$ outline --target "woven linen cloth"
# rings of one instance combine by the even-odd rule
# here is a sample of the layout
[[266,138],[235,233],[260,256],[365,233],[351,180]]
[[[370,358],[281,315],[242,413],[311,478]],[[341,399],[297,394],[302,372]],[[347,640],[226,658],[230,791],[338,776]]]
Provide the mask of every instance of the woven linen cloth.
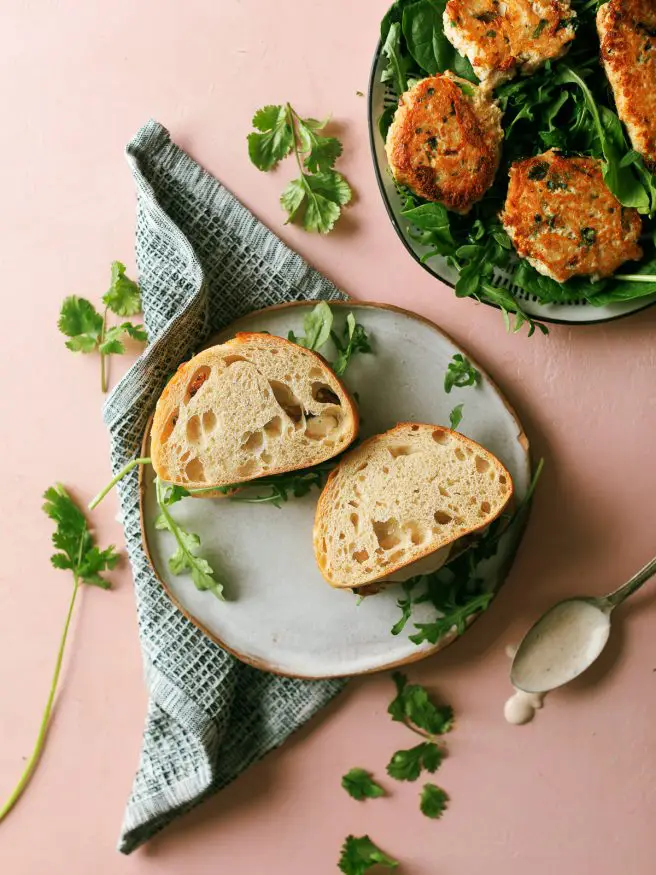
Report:
[[[103,415],[111,437],[111,459],[114,473],[138,453],[147,421],[169,375],[211,335],[251,310],[291,300],[335,299],[345,297],[266,228],[219,183],[171,141],[168,131],[150,120],[125,149],[137,188],[136,253],[149,346],[107,399]],[[278,677],[246,666],[208,639],[172,605],[152,572],[143,548],[139,512],[138,471],[134,471],[119,484],[120,499],[127,549],[134,576],[140,637],[149,702],[139,766],[125,813],[118,849],[128,854],[177,817],[220,789],[267,752],[275,748],[342,689],[343,681],[310,682]]]

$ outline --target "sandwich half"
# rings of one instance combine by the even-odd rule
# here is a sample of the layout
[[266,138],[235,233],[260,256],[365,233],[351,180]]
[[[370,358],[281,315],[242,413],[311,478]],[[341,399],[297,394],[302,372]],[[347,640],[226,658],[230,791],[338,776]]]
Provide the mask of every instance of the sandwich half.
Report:
[[358,433],[358,412],[353,400],[342,383],[318,354],[274,335],[255,333],[242,333],[226,343],[206,349],[181,366],[165,388],[157,404],[151,432],[151,456],[154,471],[164,481],[191,489],[205,489],[243,483],[262,477],[310,467],[332,458],[350,445]]
[[509,472],[493,454],[465,436],[443,427],[417,423],[401,423],[386,433],[372,437],[347,454],[330,475],[318,502],[313,535],[315,557],[325,579],[334,587],[356,589],[436,571],[447,560],[455,542],[486,527],[502,513],[512,497],[513,485]]

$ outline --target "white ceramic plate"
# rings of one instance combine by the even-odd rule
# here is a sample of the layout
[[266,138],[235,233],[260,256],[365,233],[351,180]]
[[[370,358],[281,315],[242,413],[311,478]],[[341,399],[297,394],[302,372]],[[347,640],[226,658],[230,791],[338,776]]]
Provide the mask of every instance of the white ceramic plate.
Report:
[[[380,81],[385,64],[379,45],[374,56],[368,95],[368,109],[371,150],[379,186],[390,220],[409,253],[430,273],[453,288],[458,276],[457,271],[448,265],[442,256],[434,256],[421,263],[421,259],[429,248],[417,242],[411,235],[412,225],[402,215],[402,203],[389,170],[383,139],[378,128],[378,120],[385,107],[397,103],[393,90]],[[563,304],[541,304],[535,296],[529,294],[511,282],[511,277],[506,271],[494,270],[493,283],[510,291],[520,300],[526,313],[542,321],[558,323],[597,323],[616,319],[647,308],[656,302],[656,295],[600,307],[593,306],[583,299]]]
[[[173,600],[205,633],[246,662],[280,674],[304,678],[338,677],[379,670],[423,658],[454,638],[417,646],[409,641],[412,623],[396,638],[389,631],[401,614],[395,603],[402,589],[396,584],[358,604],[350,591],[333,590],[322,578],[314,561],[311,534],[318,492],[288,502],[281,508],[216,500],[186,499],[171,508],[176,517],[202,537],[203,553],[226,579],[227,602],[220,602],[210,594],[197,591],[188,576],[173,576],[165,560],[173,551],[172,536],[153,527],[157,512],[151,468],[146,468],[142,480],[142,514],[145,541],[154,569]],[[464,401],[461,431],[493,451],[511,471],[518,499],[524,497],[529,479],[529,448],[521,424],[495,385],[484,374],[481,386],[444,392],[444,375],[449,361],[460,349],[434,325],[409,312],[393,308],[350,303],[333,305],[338,331],[351,310],[373,339],[375,354],[355,357],[344,380],[359,397],[363,437],[387,430],[399,421],[413,420],[448,425],[451,408]],[[236,322],[215,341],[225,340],[239,330],[265,330],[285,337],[290,329],[302,333],[302,317],[313,304],[304,303],[259,311]],[[486,570],[486,586],[493,591],[502,583],[517,546],[517,537],[511,542],[502,540],[499,552]],[[430,617],[431,612],[414,615],[416,621]]]

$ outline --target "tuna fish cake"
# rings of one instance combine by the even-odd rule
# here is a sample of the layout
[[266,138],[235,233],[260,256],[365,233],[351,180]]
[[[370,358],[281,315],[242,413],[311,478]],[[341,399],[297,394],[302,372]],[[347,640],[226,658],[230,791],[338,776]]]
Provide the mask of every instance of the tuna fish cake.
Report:
[[641,231],[641,219],[635,209],[623,207],[604,184],[600,160],[587,157],[566,157],[552,150],[541,155],[516,162],[511,167],[508,193],[501,220],[518,253],[541,273],[562,283],[576,275],[609,276],[625,261],[641,259],[643,253],[638,241]]
[[448,72],[422,80],[401,96],[397,110],[387,136],[386,149],[390,168],[397,182],[406,185],[424,199],[441,203],[448,209],[461,214],[467,213],[492,184],[499,162],[503,134],[500,124],[501,112],[496,104],[484,96],[478,87]]
[[482,84],[492,88],[520,72],[527,75],[533,73],[548,60],[558,58],[566,52],[575,34],[574,25],[575,13],[571,10],[569,0],[448,0],[443,17],[445,35],[457,50],[469,59]]
[[601,57],[607,76],[612,87],[619,116],[626,126],[634,149],[641,154],[652,171],[656,171],[656,3],[652,0],[612,0],[598,9],[597,24],[601,45]]

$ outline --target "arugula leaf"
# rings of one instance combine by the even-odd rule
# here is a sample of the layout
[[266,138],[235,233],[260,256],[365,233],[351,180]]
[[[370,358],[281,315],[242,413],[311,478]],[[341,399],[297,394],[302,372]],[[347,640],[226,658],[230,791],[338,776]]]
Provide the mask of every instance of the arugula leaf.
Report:
[[52,537],[53,544],[57,551],[51,558],[52,566],[58,569],[71,571],[73,576],[73,589],[63,629],[48,697],[34,747],[24,767],[21,777],[7,800],[0,808],[0,822],[8,814],[26,789],[43,750],[56,692],[73,611],[80,584],[84,583],[104,589],[110,589],[110,584],[100,573],[114,568],[120,559],[113,546],[101,550],[96,546],[84,515],[63,486],[57,484],[45,491],[43,510],[56,524],[56,529]]
[[481,374],[464,355],[458,353],[453,356],[447,367],[444,380],[444,389],[448,395],[454,387],[461,388],[479,385],[481,378]]
[[344,338],[341,342],[336,333],[331,331],[331,336],[338,351],[337,359],[330,366],[337,376],[342,376],[346,370],[353,355],[357,353],[370,353],[372,350],[369,338],[363,326],[355,321],[353,314],[348,313],[344,330]]
[[451,411],[449,416],[450,424],[451,429],[456,430],[462,420],[463,415],[462,411],[465,403],[460,403],[454,407]]
[[407,90],[408,86],[407,73],[408,67],[407,60],[402,56],[400,47],[401,35],[401,24],[398,22],[393,22],[390,26],[386,37],[382,46],[382,51],[388,59],[388,66],[382,75],[382,81],[392,81],[395,92],[399,96]]
[[342,777],[341,786],[348,792],[350,796],[359,801],[369,798],[378,798],[384,796],[384,789],[374,780],[369,772],[360,768],[353,768]]
[[389,868],[394,868],[398,867],[398,861],[383,852],[367,835],[360,837],[349,835],[344,843],[338,865],[339,870],[345,875],[363,875],[371,868],[377,865]]
[[388,712],[394,721],[401,722],[419,734],[427,735],[431,739],[450,731],[453,726],[453,711],[450,706],[436,706],[430,699],[428,692],[423,686],[416,684],[408,684],[406,676],[399,672],[394,672],[392,676],[397,688],[397,695],[388,708]]
[[114,261],[111,266],[111,280],[110,287],[103,297],[103,302],[112,312],[120,316],[132,316],[141,312],[142,306],[140,289],[137,283],[125,275],[126,266],[118,261]]
[[[209,591],[219,599],[223,600],[223,583],[215,578],[215,573],[210,564],[203,558],[198,556],[195,552],[201,543],[198,535],[186,531],[172,516],[169,509],[172,498],[172,493],[165,494],[161,481],[158,476],[155,481],[157,499],[160,510],[160,514],[155,523],[157,529],[169,531],[174,537],[178,547],[169,559],[169,568],[174,575],[180,575],[188,571],[196,588],[202,591]],[[176,494],[175,500],[179,500]]]
[[424,742],[408,750],[400,750],[394,753],[387,767],[387,772],[389,776],[398,781],[416,781],[424,768],[433,774],[442,762],[444,752],[433,742]]
[[427,817],[435,819],[440,819],[446,808],[449,798],[446,792],[442,789],[433,784],[428,783],[423,786],[420,798],[420,810]]
[[268,105],[257,111],[252,120],[253,127],[262,133],[253,132],[248,135],[247,139],[249,156],[252,163],[260,170],[267,171],[275,167],[279,161],[291,153],[294,146],[294,137],[286,106],[278,105]]
[[269,171],[282,159],[293,152],[301,175],[288,183],[280,198],[281,205],[287,214],[287,223],[299,219],[304,229],[325,234],[331,231],[341,214],[342,207],[349,203],[352,197],[351,189],[345,178],[332,167],[342,152],[342,145],[337,138],[320,134],[327,122],[309,118],[302,119],[289,103],[279,106],[267,106],[257,112],[253,119],[253,124],[261,133],[253,132],[247,136],[250,160],[261,170]]

